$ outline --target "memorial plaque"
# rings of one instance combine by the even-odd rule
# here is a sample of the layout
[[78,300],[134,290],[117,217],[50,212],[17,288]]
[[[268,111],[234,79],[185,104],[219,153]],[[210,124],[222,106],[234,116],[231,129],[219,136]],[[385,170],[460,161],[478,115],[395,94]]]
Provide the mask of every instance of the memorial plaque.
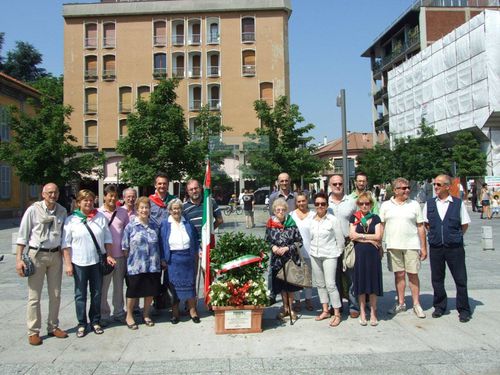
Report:
[[250,329],[252,325],[251,317],[252,317],[252,310],[233,310],[231,311],[226,311],[224,318],[224,325],[226,329]]

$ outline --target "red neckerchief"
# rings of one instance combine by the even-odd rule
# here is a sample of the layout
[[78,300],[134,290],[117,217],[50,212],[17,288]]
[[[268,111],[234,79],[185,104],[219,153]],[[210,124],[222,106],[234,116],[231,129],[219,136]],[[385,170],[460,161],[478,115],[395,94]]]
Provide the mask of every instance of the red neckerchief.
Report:
[[271,218],[269,218],[266,224],[267,229],[268,228],[272,228],[283,229],[284,227],[284,226],[281,222],[273,220],[272,216]]
[[356,225],[360,223],[362,218],[363,218],[364,214],[363,216],[363,213],[359,210],[355,212],[354,215],[356,219],[354,223],[354,225]]
[[166,206],[163,200],[155,193],[155,194],[150,195],[149,198],[154,203],[158,206],[162,208],[166,208]]

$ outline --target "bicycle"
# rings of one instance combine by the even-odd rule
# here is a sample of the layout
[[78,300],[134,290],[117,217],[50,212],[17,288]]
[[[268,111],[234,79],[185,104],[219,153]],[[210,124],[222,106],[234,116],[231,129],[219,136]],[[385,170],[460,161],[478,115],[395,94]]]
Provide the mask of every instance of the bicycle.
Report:
[[227,206],[223,211],[226,216],[227,216],[231,215],[234,211],[237,215],[241,215],[243,212],[242,208],[238,205],[236,208],[231,205]]

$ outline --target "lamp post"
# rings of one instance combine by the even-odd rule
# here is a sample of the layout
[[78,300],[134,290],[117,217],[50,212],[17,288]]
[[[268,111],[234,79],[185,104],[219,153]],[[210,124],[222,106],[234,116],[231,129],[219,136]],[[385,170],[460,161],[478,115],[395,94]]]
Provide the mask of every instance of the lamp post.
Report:
[[337,96],[337,100],[336,105],[341,108],[341,113],[342,135],[342,152],[343,170],[344,190],[344,194],[348,194],[349,180],[348,166],[347,159],[347,139],[346,120],[346,116],[345,93],[345,89],[341,89],[339,95]]

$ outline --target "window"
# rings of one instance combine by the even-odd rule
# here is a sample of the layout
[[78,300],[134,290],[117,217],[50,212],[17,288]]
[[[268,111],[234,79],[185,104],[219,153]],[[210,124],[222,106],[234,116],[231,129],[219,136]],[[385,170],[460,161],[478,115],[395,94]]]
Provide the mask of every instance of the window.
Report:
[[218,84],[210,84],[212,85],[208,85],[208,101],[209,109],[213,111],[219,111],[221,106],[220,95],[220,85]]
[[3,106],[0,105],[0,141],[3,142],[9,142],[10,140],[10,117],[9,112],[7,107]]
[[143,101],[149,101],[150,95],[150,87],[148,86],[139,86],[137,90],[137,98]]
[[200,111],[202,103],[201,98],[201,86],[197,85],[191,85],[189,88],[189,110],[192,111]]
[[245,43],[251,43],[255,41],[255,19],[252,17],[244,17],[246,18],[242,18],[242,42]]
[[188,44],[193,45],[199,45],[201,42],[201,25],[200,20],[190,20],[188,23]]
[[85,68],[84,77],[85,81],[93,81],[97,80],[97,56],[92,55],[88,55],[86,56],[85,57]]
[[255,76],[256,72],[255,57],[255,51],[253,50],[244,50],[242,53],[242,63],[243,61],[242,70],[242,75],[245,76]]
[[274,99],[273,88],[273,83],[269,82],[264,82],[260,83],[260,99],[263,100],[271,107],[273,106],[274,102],[273,97]]
[[153,45],[156,46],[162,46],[166,45],[167,40],[166,37],[166,22],[164,21],[155,21],[153,25]]
[[128,134],[127,120],[125,119],[121,119],[119,122],[119,137],[120,139],[127,136]]
[[125,86],[119,88],[119,112],[122,113],[130,113],[132,110],[132,89],[129,87]]
[[103,56],[103,80],[113,80],[116,78],[115,61],[115,56],[113,55],[107,55]]
[[7,165],[0,165],[0,199],[10,199],[11,197],[11,167]]
[[85,37],[84,44],[85,48],[89,49],[93,49],[97,48],[97,24],[95,23],[86,23],[85,26]]
[[90,147],[92,148],[97,147],[97,121],[93,120],[90,120],[85,122],[84,144],[85,147]]
[[219,19],[217,18],[208,18],[207,21],[207,43],[210,44],[219,44],[220,40],[219,27]]
[[153,77],[156,79],[161,79],[166,78],[167,74],[166,58],[166,54],[164,53],[158,53],[154,55],[154,64]]
[[219,77],[220,75],[219,51],[211,51],[207,53],[207,76],[210,77]]
[[115,29],[115,23],[113,22],[103,23],[103,48],[114,48],[116,44]]
[[191,52],[189,55],[189,68],[188,66],[189,72],[189,77],[194,78],[199,78],[201,75],[201,53],[199,52]]
[[85,91],[85,104],[84,113],[88,115],[93,115],[97,113],[97,88],[86,88]]
[[172,44],[175,46],[180,46],[184,45],[184,21],[182,20],[176,20],[172,21]]
[[32,199],[38,199],[41,197],[40,190],[41,190],[39,185],[29,185],[29,198]]
[[185,74],[185,61],[184,53],[180,52],[177,52],[172,54],[172,76],[175,77],[180,78],[184,78]]

